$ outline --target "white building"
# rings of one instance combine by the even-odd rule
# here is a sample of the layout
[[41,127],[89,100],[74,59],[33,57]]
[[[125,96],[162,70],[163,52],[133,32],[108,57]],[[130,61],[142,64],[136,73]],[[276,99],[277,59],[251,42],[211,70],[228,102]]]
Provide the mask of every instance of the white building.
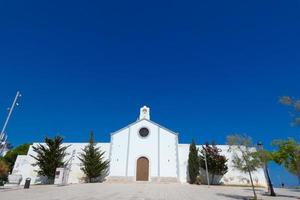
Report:
[[[186,183],[188,180],[187,164],[189,151],[189,144],[179,144],[178,136],[179,134],[168,129],[150,120],[150,109],[145,106],[141,108],[139,119],[133,123],[111,134],[111,139],[110,143],[97,143],[102,151],[105,151],[105,158],[110,161],[108,176],[105,178],[109,181],[123,181],[176,182]],[[70,160],[69,165],[68,183],[79,183],[84,181],[84,175],[80,168],[80,161],[77,157],[87,143],[66,143],[63,145],[71,145],[67,150],[69,154],[65,160]],[[22,185],[27,177],[32,178],[32,183],[35,184],[42,182],[42,178],[38,177],[36,171],[38,168],[31,165],[36,161],[29,155],[36,155],[31,145],[28,155],[18,156],[13,172],[15,174],[21,174],[23,178]],[[242,185],[249,184],[249,176],[237,170],[232,167],[231,153],[228,152],[228,146],[224,145],[217,146],[222,149],[222,153],[228,158],[228,171],[223,177],[221,181],[225,184],[238,185]],[[265,186],[267,185],[263,169],[261,169],[253,174],[253,180],[256,185]],[[199,149],[203,147],[199,145]],[[37,142],[32,145],[37,145]]]

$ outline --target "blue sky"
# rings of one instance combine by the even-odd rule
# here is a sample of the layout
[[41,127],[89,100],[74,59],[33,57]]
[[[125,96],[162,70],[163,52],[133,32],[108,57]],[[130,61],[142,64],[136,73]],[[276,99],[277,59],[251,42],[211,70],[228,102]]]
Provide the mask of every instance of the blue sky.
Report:
[[[291,95],[299,98],[300,84],[300,1],[255,1],[222,1],[108,1],[104,2],[94,1],[85,2],[79,1],[1,1],[0,6],[0,120],[4,122],[6,111],[18,89],[23,95],[19,106],[15,111],[7,130],[10,142],[15,145],[27,142],[43,141],[44,136],[53,136],[59,133],[69,142],[87,142],[89,130],[94,130],[97,141],[108,142],[110,133],[136,120],[141,105],[148,105],[151,109],[151,119],[180,133],[180,143],[189,143],[194,137],[199,144],[212,139],[224,145],[226,136],[231,133],[245,133],[251,136],[255,142],[259,140],[263,141],[268,149],[271,139],[293,137],[299,140],[299,128],[289,126],[291,120],[287,108],[278,104],[278,98],[283,95]],[[295,185],[297,180],[275,165],[271,165],[271,173],[276,184],[281,179]]]

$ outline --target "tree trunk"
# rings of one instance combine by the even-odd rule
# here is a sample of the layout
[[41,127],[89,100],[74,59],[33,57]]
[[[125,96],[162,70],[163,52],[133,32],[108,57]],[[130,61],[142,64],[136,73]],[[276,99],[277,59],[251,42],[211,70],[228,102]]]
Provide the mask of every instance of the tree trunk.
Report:
[[276,196],[276,194],[273,187],[272,181],[271,181],[268,168],[267,169],[266,164],[264,168],[267,178],[268,184],[268,191],[270,196]]
[[252,188],[254,196],[254,199],[257,200],[257,197],[255,189],[253,182],[251,171],[248,169],[248,171],[250,178]]

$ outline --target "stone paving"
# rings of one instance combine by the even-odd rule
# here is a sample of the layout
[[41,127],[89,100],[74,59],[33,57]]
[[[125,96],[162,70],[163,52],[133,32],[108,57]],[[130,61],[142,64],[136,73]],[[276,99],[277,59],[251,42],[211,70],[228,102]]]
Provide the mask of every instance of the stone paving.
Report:
[[[199,185],[201,186],[175,183],[162,184],[156,183],[95,183],[93,184],[77,184],[65,186],[57,186],[51,185],[45,186],[33,186],[29,189],[24,189],[20,188],[16,189],[0,189],[0,200],[204,200],[247,199],[247,197],[251,197],[252,193],[251,188],[243,187],[215,186],[209,186]],[[274,198],[264,195],[265,189],[258,188],[257,191],[259,195],[259,199],[270,200],[268,199],[277,200],[300,199],[300,190],[292,189],[275,189],[279,196]]]

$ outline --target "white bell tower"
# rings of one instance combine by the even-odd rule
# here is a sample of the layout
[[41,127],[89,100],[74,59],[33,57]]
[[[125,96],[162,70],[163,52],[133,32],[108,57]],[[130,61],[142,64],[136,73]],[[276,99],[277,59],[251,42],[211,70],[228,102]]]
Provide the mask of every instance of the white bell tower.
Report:
[[150,120],[150,108],[146,106],[142,106],[144,107],[140,108],[140,113],[139,120],[144,119]]

